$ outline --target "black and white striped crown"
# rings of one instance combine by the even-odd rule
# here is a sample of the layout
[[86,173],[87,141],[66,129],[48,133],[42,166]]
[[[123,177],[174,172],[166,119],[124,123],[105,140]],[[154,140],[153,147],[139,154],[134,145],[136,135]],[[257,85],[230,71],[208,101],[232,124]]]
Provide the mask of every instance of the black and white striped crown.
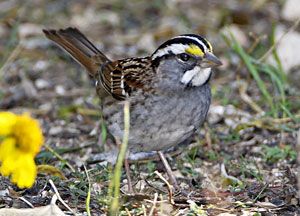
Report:
[[155,60],[162,57],[166,55],[176,55],[182,53],[186,53],[197,56],[202,57],[203,57],[206,52],[212,52],[212,47],[210,43],[204,38],[198,35],[192,34],[183,34],[185,35],[180,35],[173,38],[167,41],[158,47],[158,48],[152,55],[152,60]]

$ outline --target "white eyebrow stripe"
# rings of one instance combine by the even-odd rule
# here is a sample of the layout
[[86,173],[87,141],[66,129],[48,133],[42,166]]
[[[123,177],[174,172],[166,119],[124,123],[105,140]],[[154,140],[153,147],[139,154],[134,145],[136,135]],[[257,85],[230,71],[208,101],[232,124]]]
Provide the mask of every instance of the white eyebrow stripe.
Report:
[[191,36],[179,35],[181,36],[174,37],[177,38],[184,38],[191,39],[196,41],[200,44],[201,44],[204,49],[204,52],[207,52],[208,48],[202,41],[195,37]]
[[185,52],[185,51],[189,46],[190,45],[178,44],[173,44],[171,45],[170,45],[162,49],[160,49],[152,56],[152,60],[157,59],[155,58],[163,56],[170,53],[168,52],[170,51],[174,54],[176,55],[181,53]]

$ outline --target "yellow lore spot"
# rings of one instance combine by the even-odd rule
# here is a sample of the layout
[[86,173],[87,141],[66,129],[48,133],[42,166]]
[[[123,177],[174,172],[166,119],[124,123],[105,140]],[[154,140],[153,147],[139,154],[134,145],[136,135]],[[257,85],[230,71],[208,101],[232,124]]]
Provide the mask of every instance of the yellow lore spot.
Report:
[[192,44],[192,45],[189,46],[186,50],[186,52],[192,55],[203,57],[204,55],[203,51],[197,46]]

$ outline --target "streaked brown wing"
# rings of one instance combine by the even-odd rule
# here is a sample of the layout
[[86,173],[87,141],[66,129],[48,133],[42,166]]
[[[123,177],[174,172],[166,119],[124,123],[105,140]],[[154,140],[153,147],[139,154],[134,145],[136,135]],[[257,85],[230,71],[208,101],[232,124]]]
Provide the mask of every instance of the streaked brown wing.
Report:
[[132,58],[120,60],[113,62],[108,63],[100,68],[99,74],[100,80],[105,90],[109,93],[115,98],[119,100],[123,100],[129,97],[132,93],[138,89],[144,88],[146,82],[148,82],[151,75],[152,70],[150,62],[150,58],[146,57],[147,58]]

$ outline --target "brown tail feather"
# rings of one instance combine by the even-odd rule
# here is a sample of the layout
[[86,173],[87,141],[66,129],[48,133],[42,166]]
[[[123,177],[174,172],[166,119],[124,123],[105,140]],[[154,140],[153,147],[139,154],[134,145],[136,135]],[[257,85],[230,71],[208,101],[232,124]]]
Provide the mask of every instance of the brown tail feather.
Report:
[[60,46],[72,56],[72,57],[86,68],[90,75],[95,76],[98,70],[100,65],[106,62],[111,61],[107,57],[92,44],[78,29],[70,27],[66,29],[54,30],[43,30],[47,38],[53,41]]

